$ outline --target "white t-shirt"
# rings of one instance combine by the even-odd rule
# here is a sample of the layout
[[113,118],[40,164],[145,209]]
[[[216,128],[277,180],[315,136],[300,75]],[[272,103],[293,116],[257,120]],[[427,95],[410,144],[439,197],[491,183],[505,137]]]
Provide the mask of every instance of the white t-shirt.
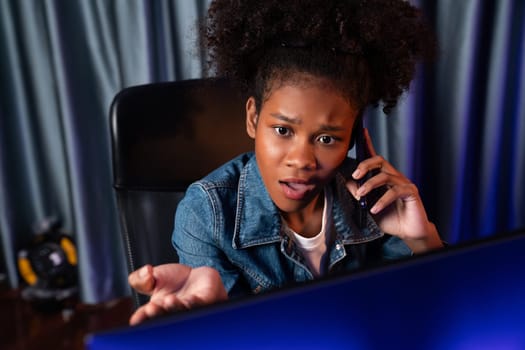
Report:
[[298,249],[302,254],[311,272],[317,277],[324,275],[327,271],[326,260],[328,241],[329,243],[332,231],[332,218],[330,214],[332,207],[332,194],[328,186],[324,189],[324,206],[323,210],[321,231],[315,236],[310,238],[303,237],[295,232],[283,221],[283,228],[290,238],[294,240]]

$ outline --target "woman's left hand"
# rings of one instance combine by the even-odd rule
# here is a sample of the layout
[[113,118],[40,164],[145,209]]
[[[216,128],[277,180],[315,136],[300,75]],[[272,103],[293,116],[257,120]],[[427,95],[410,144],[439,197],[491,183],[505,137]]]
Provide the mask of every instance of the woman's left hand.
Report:
[[422,252],[438,248],[443,246],[435,225],[429,221],[417,188],[414,184],[382,157],[376,154],[367,130],[365,128],[365,138],[372,157],[360,162],[352,175],[354,180],[358,180],[365,176],[368,171],[375,169],[380,170],[377,174],[358,187],[357,182],[351,180],[347,182],[347,187],[354,197],[358,199],[378,187],[385,186],[387,190],[379,200],[369,209],[374,218],[383,232],[399,237],[409,246],[414,253]]

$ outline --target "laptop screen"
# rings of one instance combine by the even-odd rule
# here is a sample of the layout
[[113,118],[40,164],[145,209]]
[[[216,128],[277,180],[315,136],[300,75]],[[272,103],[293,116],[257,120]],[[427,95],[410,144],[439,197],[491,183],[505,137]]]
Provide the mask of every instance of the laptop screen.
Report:
[[263,295],[225,303],[174,315],[140,325],[91,335],[86,340],[87,349],[278,349],[374,349],[393,348],[446,349],[525,349],[525,232],[515,232],[486,240],[449,248],[436,252],[368,270],[337,277],[322,279],[315,282],[285,289]]

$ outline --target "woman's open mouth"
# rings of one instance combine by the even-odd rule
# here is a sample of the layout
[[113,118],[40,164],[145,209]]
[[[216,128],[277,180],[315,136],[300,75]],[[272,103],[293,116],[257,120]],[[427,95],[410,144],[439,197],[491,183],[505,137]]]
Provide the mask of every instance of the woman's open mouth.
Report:
[[307,183],[290,181],[279,181],[284,194],[288,199],[297,200],[301,200],[305,198],[311,191],[315,189],[315,185]]

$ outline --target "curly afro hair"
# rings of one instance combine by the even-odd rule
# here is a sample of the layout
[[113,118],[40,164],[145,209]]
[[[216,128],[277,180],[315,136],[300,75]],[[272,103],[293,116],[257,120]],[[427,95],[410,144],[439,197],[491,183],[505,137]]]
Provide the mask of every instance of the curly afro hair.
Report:
[[409,86],[414,76],[417,62],[433,58],[436,51],[435,37],[423,18],[419,10],[403,0],[267,0],[261,1],[239,0],[213,0],[202,28],[201,43],[208,53],[210,68],[216,75],[228,78],[239,84],[245,93],[255,97],[258,110],[264,99],[277,84],[297,78],[297,72],[328,79],[360,111],[368,105],[382,105],[386,114],[396,105],[398,99]]

